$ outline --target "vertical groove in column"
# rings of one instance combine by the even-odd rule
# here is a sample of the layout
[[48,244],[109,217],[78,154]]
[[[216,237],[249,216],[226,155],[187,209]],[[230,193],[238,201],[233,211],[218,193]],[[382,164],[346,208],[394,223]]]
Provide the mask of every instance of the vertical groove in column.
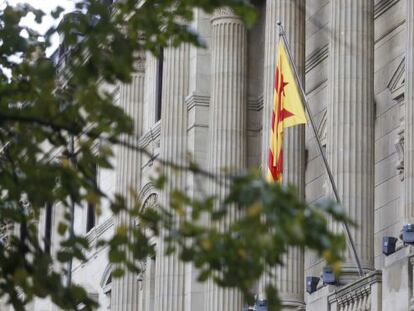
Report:
[[[265,46],[264,83],[264,103],[262,125],[262,167],[265,175],[267,171],[267,160],[269,149],[271,114],[273,102],[273,87],[277,53],[277,45],[279,41],[279,32],[277,21],[281,22],[287,34],[290,48],[302,82],[304,82],[305,42],[305,0],[281,0],[277,1],[267,0],[266,5]],[[304,305],[304,264],[303,249],[291,248],[283,259],[285,264],[276,268],[276,283],[282,303],[286,308]],[[290,128],[285,131],[284,147],[284,183],[294,185],[297,189],[300,198],[304,199],[305,163],[305,127],[301,125]],[[275,281],[264,278],[260,283],[259,289],[260,293],[264,294],[264,287],[267,283]]]
[[[161,138],[160,158],[178,164],[185,164],[186,160],[187,143],[187,109],[184,101],[189,91],[189,65],[190,47],[187,43],[177,48],[167,48],[164,53],[163,91],[162,96]],[[164,255],[164,244],[161,238],[158,247],[158,256],[156,264],[156,276],[155,311],[169,311],[184,310],[184,272],[185,265],[179,260],[178,255],[172,255],[168,256]],[[171,191],[175,189],[180,190],[184,190],[186,185],[186,175],[184,171],[177,171],[167,166],[162,169],[168,179],[167,183],[161,194],[161,204],[167,208],[169,205],[169,196]]]
[[[224,8],[215,11],[212,20],[212,90],[209,121],[209,170],[215,174],[223,173],[223,169],[237,172],[246,167],[246,111],[247,107],[246,100],[247,32],[242,20],[230,9]],[[206,310],[211,311],[221,310],[226,311],[238,311],[243,309],[243,298],[239,291],[220,288],[210,281],[208,285],[208,298]],[[220,199],[224,199],[229,190],[212,181],[209,186],[209,191]],[[220,226],[220,230],[225,230],[237,218],[236,209],[230,208],[227,217]]]
[[[373,249],[374,193],[374,112],[373,89],[373,0],[354,1],[350,0],[333,0],[332,4],[331,19],[331,38],[329,94],[329,100],[327,109],[328,129],[328,140],[327,149],[328,159],[336,181],[340,197],[349,217],[356,221],[358,228],[351,228],[351,233],[364,269],[373,269]],[[345,272],[356,273],[356,267],[352,252],[349,247],[346,253]],[[340,230],[336,224],[334,230]]]
[[[142,135],[143,121],[145,72],[144,65],[145,61],[143,55],[137,65],[137,72],[133,74],[131,84],[122,84],[120,87],[120,105],[124,110],[134,121],[134,135],[122,137],[123,139],[132,144],[136,142],[138,137]],[[120,147],[118,154],[119,161],[116,169],[117,181],[117,192],[126,197],[127,206],[130,207],[134,204],[133,198],[130,194],[130,189],[139,189],[140,185],[141,167],[141,153],[124,147]],[[111,310],[118,311],[127,311],[137,309],[139,300],[139,291],[137,279],[137,275],[127,271],[124,276],[113,280],[113,284],[111,304]],[[117,226],[134,226],[133,220],[126,213],[122,213],[117,216],[115,222]]]
[[406,41],[406,67],[405,90],[405,108],[404,155],[404,168],[405,198],[404,219],[405,223],[414,223],[414,141],[414,47],[414,5],[413,1],[406,1],[406,8],[407,12],[406,19],[407,24],[406,29],[407,34]]
[[156,108],[157,86],[157,69],[158,59],[150,52],[146,52],[146,58],[145,73],[146,71],[145,80],[145,88],[144,113],[145,117],[143,121],[144,123],[143,129],[144,133],[150,129],[154,124],[156,118],[155,115],[156,111],[155,106]]

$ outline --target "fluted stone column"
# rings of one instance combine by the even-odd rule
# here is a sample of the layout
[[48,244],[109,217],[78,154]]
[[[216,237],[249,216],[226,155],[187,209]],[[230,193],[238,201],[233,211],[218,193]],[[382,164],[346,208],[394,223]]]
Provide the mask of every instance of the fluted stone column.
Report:
[[[304,83],[305,41],[305,0],[267,0],[266,5],[265,56],[264,75],[264,98],[262,156],[263,170],[267,173],[267,160],[269,149],[270,124],[273,101],[273,89],[277,48],[279,40],[279,32],[277,21],[281,22],[285,29],[294,60],[301,78]],[[296,248],[291,248],[283,258],[284,266],[276,267],[276,282],[284,311],[296,308],[304,305],[304,263],[303,250]],[[303,124],[285,130],[284,147],[284,165],[283,180],[284,184],[290,184],[296,186],[299,198],[304,198],[305,166],[305,128]],[[263,294],[265,284],[270,280],[263,279],[260,290]]]
[[404,144],[405,142],[404,151],[404,170],[405,178],[404,176],[405,190],[405,216],[404,223],[414,223],[414,1],[406,1],[406,24],[407,22],[406,31],[407,35],[406,40],[406,68],[405,91],[405,131]]
[[[374,111],[373,88],[373,0],[332,0],[331,19],[329,96],[327,111],[328,128],[327,135],[327,154],[343,205],[347,213],[356,223],[358,227],[350,228],[363,269],[373,269],[373,252],[374,194]],[[358,272],[350,246],[345,253],[344,273],[349,272],[350,278]],[[336,230],[342,230],[340,226],[335,224]]]
[[[161,133],[161,137],[160,158],[178,164],[184,164],[186,159],[187,145],[187,109],[185,103],[185,98],[188,94],[189,88],[189,56],[190,48],[188,43],[177,48],[167,48],[164,53],[163,93],[162,98]],[[184,282],[185,278],[184,273],[184,265],[175,254],[168,256],[164,255],[164,244],[161,238],[158,247],[158,254],[156,268],[155,311],[171,311],[184,310]],[[167,208],[169,204],[169,197],[170,193],[173,189],[184,190],[186,183],[186,175],[184,171],[178,171],[166,166],[163,172],[167,177],[168,181],[161,195],[161,204]]]
[[[144,98],[145,62],[143,54],[137,65],[137,71],[133,74],[131,84],[122,84],[120,87],[120,105],[129,116],[134,119],[134,135],[123,138],[131,144],[136,144],[137,138],[142,135],[143,121]],[[140,189],[142,153],[135,151],[128,148],[120,147],[118,153],[117,174],[117,192],[123,194],[127,199],[127,203],[128,207],[132,207],[134,203],[130,193],[130,189]],[[120,278],[113,279],[111,305],[111,311],[128,311],[137,309],[139,300],[139,288],[136,274],[127,271],[124,276]],[[121,213],[115,220],[116,226],[134,226],[134,221],[125,213]]]
[[[230,8],[223,8],[215,11],[212,20],[212,85],[209,121],[209,170],[213,173],[218,174],[223,173],[224,168],[236,172],[246,167],[246,79],[247,57],[247,32],[243,22]],[[218,310],[225,311],[239,311],[243,309],[243,299],[240,291],[220,288],[210,280],[207,311],[214,311]],[[208,189],[220,199],[224,199],[228,189],[212,181]],[[222,230],[226,230],[227,226],[237,217],[235,208],[229,212],[225,221],[220,225]]]

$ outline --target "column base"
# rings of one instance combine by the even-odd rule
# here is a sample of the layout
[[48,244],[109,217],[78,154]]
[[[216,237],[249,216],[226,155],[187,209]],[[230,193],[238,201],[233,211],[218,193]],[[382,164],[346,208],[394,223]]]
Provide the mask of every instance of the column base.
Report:
[[[346,266],[346,265],[342,268],[341,272],[341,276],[340,274],[339,279],[338,285],[341,286],[349,284],[354,282],[361,278],[359,274],[359,271],[357,267],[351,266]],[[370,268],[366,267],[363,266],[362,268],[365,275],[370,273],[375,270]]]
[[286,301],[282,300],[281,305],[281,311],[302,311],[306,310],[306,307],[304,303],[303,302],[293,301]]

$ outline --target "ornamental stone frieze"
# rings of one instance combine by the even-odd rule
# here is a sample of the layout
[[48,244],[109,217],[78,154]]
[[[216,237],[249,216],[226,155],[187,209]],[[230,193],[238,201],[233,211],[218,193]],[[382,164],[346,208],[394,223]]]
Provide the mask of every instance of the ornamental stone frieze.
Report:
[[405,180],[404,179],[404,134],[405,130],[404,127],[404,123],[402,120],[401,123],[400,128],[397,134],[397,138],[395,142],[395,147],[397,152],[398,158],[396,165],[396,169],[401,181]]
[[146,61],[145,54],[146,53],[139,53],[136,60],[135,59],[134,67],[135,71],[140,72],[145,72]]
[[233,10],[230,8],[224,7],[226,8],[220,8],[215,10],[213,14],[212,21],[212,22],[217,19],[226,18],[236,18],[241,20],[239,16],[235,14]]

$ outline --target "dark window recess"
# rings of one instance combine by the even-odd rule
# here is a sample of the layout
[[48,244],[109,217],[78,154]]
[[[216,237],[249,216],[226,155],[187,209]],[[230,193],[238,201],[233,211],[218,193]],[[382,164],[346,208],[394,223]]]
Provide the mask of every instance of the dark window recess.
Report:
[[164,49],[160,48],[158,61],[157,63],[156,94],[156,103],[155,120],[156,122],[160,120],[161,119],[162,99],[162,87],[163,73],[164,53]]
[[27,229],[27,224],[25,220],[20,223],[20,240],[24,243],[27,238],[28,234]]
[[20,239],[23,243],[24,244],[28,236],[27,226],[28,214],[28,203],[22,200],[18,203],[20,203],[20,210],[23,216],[21,221],[20,222],[19,231],[20,235]]
[[51,247],[51,243],[52,223],[52,206],[54,206],[50,203],[48,203],[46,204],[45,213],[45,223],[44,242],[44,249],[45,253],[49,253],[50,254]]
[[95,223],[95,206],[92,204],[88,203],[87,210],[87,226],[86,231],[89,232],[93,227],[94,229]]
[[[93,228],[94,228],[96,223],[95,210],[95,206],[93,203],[89,202],[88,201],[87,208],[87,217],[86,228],[86,232],[88,232]],[[96,165],[93,165],[91,168],[91,179],[95,186],[97,185],[97,169]]]

